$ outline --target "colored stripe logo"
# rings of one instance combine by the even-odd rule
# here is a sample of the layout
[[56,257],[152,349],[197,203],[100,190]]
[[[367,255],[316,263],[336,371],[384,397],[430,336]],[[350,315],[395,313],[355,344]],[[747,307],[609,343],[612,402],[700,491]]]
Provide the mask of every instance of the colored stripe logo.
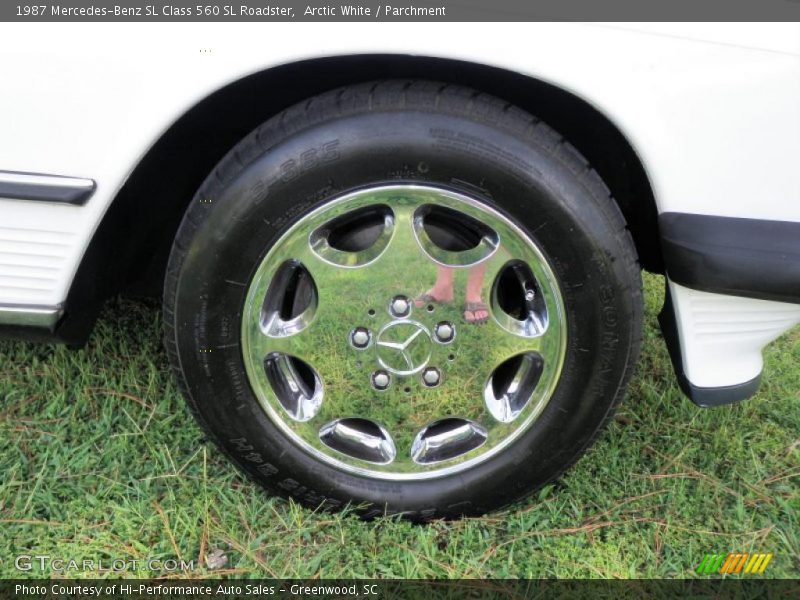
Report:
[[703,559],[695,571],[699,574],[711,574],[715,573],[724,574],[760,574],[764,572],[767,566],[773,557],[773,553],[737,553],[733,552],[728,554],[705,554]]

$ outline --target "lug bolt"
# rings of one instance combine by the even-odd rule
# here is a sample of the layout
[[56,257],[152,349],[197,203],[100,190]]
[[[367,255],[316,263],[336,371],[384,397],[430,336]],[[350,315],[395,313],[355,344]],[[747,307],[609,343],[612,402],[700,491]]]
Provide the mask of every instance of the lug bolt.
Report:
[[390,383],[390,376],[387,372],[382,370],[377,370],[372,375],[372,383],[375,388],[379,390],[384,390],[388,388]]
[[435,387],[440,383],[441,379],[441,375],[438,369],[434,367],[428,367],[423,371],[422,375],[422,379],[424,384],[429,387]]
[[394,317],[403,317],[407,316],[410,312],[411,308],[411,304],[408,298],[404,296],[396,296],[392,301],[390,305],[390,310]]
[[351,342],[353,346],[359,349],[365,349],[369,344],[371,335],[368,329],[364,327],[356,327],[351,333]]
[[453,340],[455,335],[455,330],[452,324],[448,322],[444,321],[437,324],[434,331],[437,340],[442,343],[447,343]]

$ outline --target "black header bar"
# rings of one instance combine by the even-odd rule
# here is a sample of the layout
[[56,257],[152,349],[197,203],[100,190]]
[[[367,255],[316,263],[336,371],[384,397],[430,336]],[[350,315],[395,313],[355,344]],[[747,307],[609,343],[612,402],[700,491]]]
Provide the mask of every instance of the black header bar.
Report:
[[627,21],[800,21],[800,0],[353,0],[349,2],[324,2],[316,0],[124,0],[105,2],[98,0],[8,0],[0,3],[0,21],[29,22],[191,22],[195,21],[234,22],[440,22]]

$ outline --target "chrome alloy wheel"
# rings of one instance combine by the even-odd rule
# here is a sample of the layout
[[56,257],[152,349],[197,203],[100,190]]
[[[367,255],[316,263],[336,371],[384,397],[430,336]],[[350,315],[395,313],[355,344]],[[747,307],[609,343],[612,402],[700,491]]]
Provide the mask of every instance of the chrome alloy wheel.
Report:
[[289,438],[313,456],[345,471],[383,479],[404,480],[437,477],[469,468],[499,452],[533,424],[549,400],[558,381],[566,349],[565,310],[555,276],[535,243],[506,217],[486,205],[460,193],[423,185],[388,185],[359,190],[337,198],[298,220],[268,251],[250,283],[243,311],[242,345],[246,369],[252,387],[267,415]]

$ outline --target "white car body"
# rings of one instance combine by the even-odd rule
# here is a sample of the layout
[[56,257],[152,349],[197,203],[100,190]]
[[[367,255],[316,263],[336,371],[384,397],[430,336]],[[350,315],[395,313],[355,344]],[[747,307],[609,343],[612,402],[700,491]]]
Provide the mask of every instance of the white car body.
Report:
[[[243,77],[281,65],[327,56],[370,54],[438,57],[492,66],[550,83],[589,103],[614,124],[634,149],[645,169],[659,213],[682,213],[800,223],[800,24],[733,25],[443,24],[346,23],[259,24],[78,24],[3,24],[0,30],[0,171],[55,175],[94,180],[97,189],[83,205],[0,198],[0,324],[51,324],[60,314],[91,238],[135,167],[170,126],[203,98]],[[737,386],[760,375],[762,347],[800,321],[800,304],[698,291],[670,282],[685,375],[698,388]]]

